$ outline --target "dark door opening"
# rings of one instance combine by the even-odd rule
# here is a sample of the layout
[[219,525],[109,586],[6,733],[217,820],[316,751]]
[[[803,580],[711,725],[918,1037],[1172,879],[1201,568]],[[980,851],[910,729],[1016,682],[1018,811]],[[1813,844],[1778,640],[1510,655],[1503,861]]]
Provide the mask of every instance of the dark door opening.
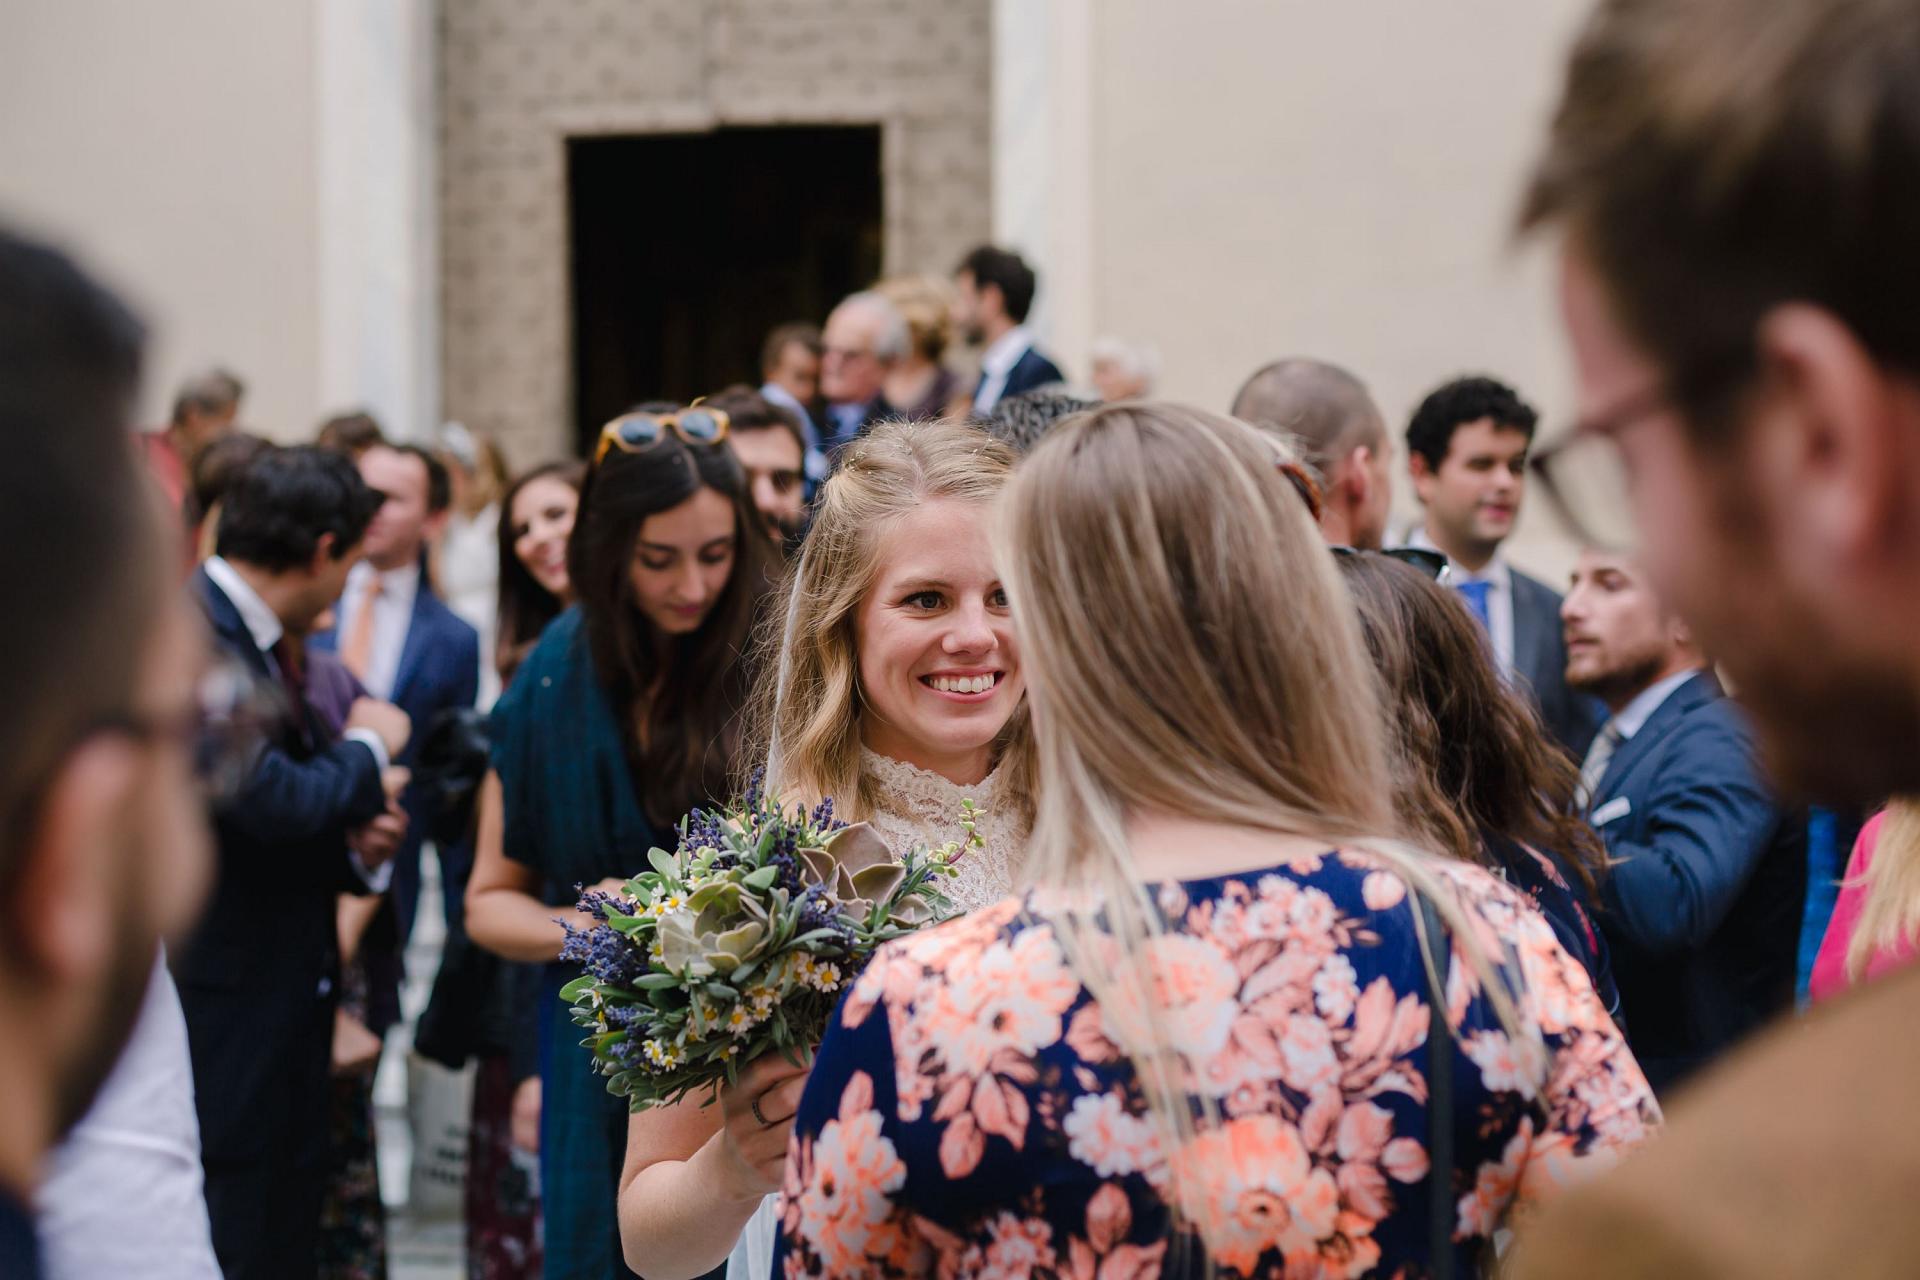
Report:
[[880,132],[877,126],[723,128],[708,133],[572,139],[568,148],[574,348],[576,440],[587,453],[602,423],[644,400],[686,401],[736,382],[758,383],[760,345],[771,327],[794,319],[821,323],[838,299],[873,282],[880,270],[882,222]]

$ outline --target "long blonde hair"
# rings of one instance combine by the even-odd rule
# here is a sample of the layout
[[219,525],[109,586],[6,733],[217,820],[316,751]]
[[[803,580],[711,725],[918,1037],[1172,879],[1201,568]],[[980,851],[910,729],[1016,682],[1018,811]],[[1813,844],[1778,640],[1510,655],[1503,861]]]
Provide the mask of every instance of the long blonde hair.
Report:
[[1904,797],[1891,800],[1882,818],[1872,862],[1864,876],[1864,903],[1847,948],[1844,967],[1849,980],[1857,982],[1865,976],[1875,951],[1913,942],[1920,934],[1920,798]]
[[[898,518],[932,500],[951,499],[986,507],[998,496],[1012,470],[1013,457],[1007,447],[977,428],[955,421],[885,422],[851,445],[824,487],[802,548],[787,576],[783,607],[772,613],[763,651],[780,655],[762,675],[754,700],[755,738],[762,748],[750,757],[765,762],[771,793],[810,802],[831,796],[845,819],[858,820],[872,814],[879,798],[860,768],[860,701],[856,625],[859,606],[874,582],[891,528]],[[1001,780],[998,796],[1020,830],[1030,819],[1032,740],[1024,704],[1009,721],[996,743]]]
[[1396,840],[1381,701],[1352,605],[1304,502],[1277,466],[1272,442],[1237,420],[1173,404],[1135,401],[1099,409],[1058,426],[1024,462],[1005,494],[996,533],[997,559],[1012,598],[1037,741],[1036,815],[1025,859],[1029,880],[1068,892],[1039,899],[1080,979],[1104,1006],[1144,1012],[1147,1032],[1126,1045],[1162,1135],[1175,1211],[1183,1205],[1173,1153],[1194,1135],[1196,1100],[1208,1121],[1218,1118],[1212,1102],[1189,1094],[1144,965],[1101,960],[1145,955],[1161,925],[1136,871],[1126,830],[1130,814],[1152,812],[1279,833],[1314,836],[1373,855],[1434,903],[1508,1029],[1533,1041],[1478,946],[1455,897],[1430,869],[1440,858]]

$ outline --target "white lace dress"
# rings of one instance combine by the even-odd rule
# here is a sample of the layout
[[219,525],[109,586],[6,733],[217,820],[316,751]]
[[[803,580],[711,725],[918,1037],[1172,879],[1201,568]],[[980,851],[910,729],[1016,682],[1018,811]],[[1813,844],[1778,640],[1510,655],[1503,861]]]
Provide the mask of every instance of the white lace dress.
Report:
[[[1016,817],[995,804],[1001,777],[997,768],[977,785],[962,787],[933,772],[862,749],[862,770],[879,784],[879,808],[865,818],[898,854],[916,846],[965,840],[962,800],[973,799],[979,814],[975,825],[983,847],[968,849],[956,864],[959,874],[947,881],[944,891],[961,912],[973,912],[1012,895],[1023,837]],[[777,1225],[777,1195],[768,1196],[748,1222],[728,1262],[727,1280],[770,1280]]]

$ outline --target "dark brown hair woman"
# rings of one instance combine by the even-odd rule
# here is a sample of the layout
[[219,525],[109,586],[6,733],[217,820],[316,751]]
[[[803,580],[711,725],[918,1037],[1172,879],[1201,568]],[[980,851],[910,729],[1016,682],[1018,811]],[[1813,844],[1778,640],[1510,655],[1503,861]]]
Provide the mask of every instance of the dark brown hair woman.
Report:
[[496,665],[503,685],[508,683],[549,622],[574,601],[567,563],[567,549],[587,468],[581,462],[552,462],[532,469],[515,479],[502,499],[498,531],[499,562],[496,646]]
[[737,759],[749,675],[744,654],[774,553],[752,506],[743,469],[726,441],[731,421],[718,409],[649,404],[606,424],[590,465],[567,546],[566,567],[573,603],[548,624],[492,713],[492,767],[481,789],[475,864],[466,895],[468,932],[476,943],[509,960],[546,964],[542,995],[542,1183],[546,1271],[553,1275],[622,1275],[615,1205],[627,1127],[626,1106],[595,1080],[557,991],[579,968],[560,963],[564,919],[585,923],[570,907],[580,885],[610,887],[645,867],[649,848],[673,845],[673,826],[692,807],[725,798]]
[[1380,553],[1356,552],[1337,557],[1355,604],[1388,708],[1394,805],[1406,833],[1457,859],[1486,867],[1530,895],[1567,951],[1587,968],[1602,1002],[1618,1020],[1619,1000],[1602,935],[1590,918],[1591,903],[1606,866],[1605,848],[1591,829],[1573,813],[1579,771],[1559,749],[1529,702],[1506,686],[1489,659],[1482,630],[1454,594],[1411,565]]

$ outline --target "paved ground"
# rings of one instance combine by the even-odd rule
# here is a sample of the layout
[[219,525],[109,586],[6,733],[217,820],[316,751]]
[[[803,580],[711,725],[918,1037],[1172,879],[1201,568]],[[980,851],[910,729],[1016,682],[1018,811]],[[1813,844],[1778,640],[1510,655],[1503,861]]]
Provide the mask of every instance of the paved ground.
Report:
[[445,931],[435,858],[423,858],[420,910],[406,959],[408,981],[402,996],[404,1021],[390,1033],[375,1085],[376,1129],[382,1190],[389,1212],[389,1280],[465,1280],[463,1224],[457,1213],[422,1214],[410,1203],[413,1142],[408,1110],[408,1060],[411,1049],[411,1025],[424,1005],[438,966]]

